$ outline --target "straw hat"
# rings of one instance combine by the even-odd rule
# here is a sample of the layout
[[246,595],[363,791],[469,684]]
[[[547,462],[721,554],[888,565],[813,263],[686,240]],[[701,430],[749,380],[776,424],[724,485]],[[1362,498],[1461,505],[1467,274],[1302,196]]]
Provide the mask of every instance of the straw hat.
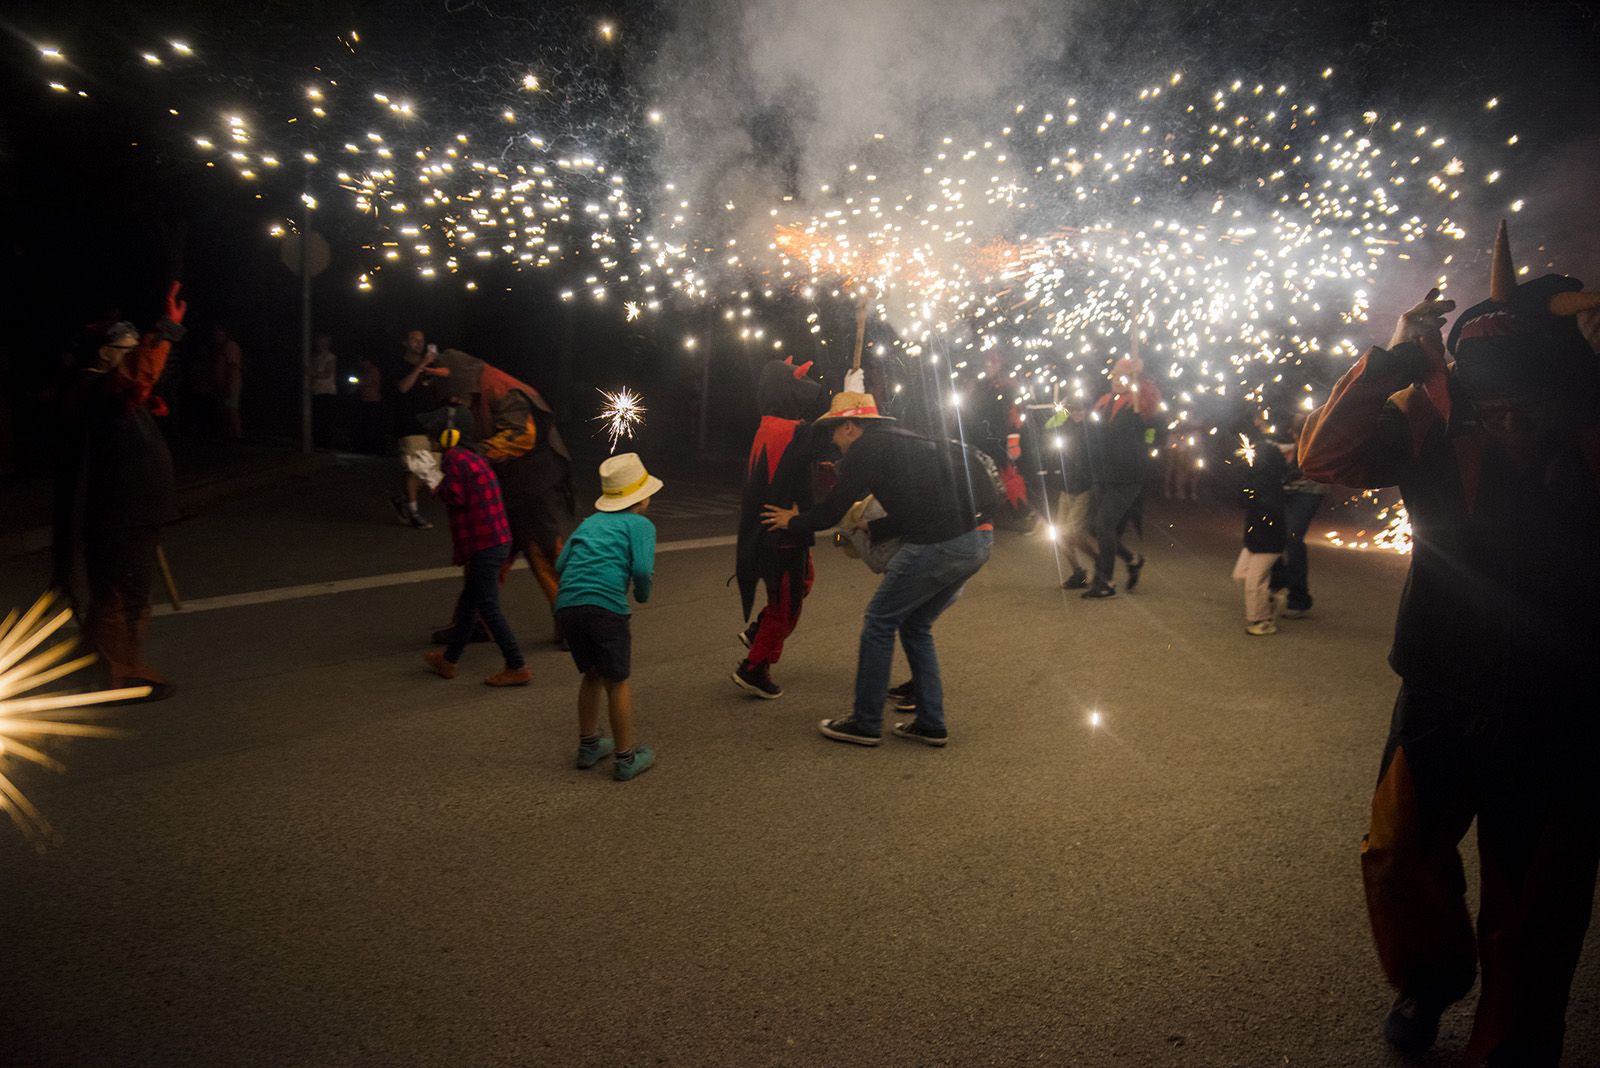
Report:
[[845,391],[835,394],[831,399],[829,411],[818,418],[816,422],[841,419],[880,420],[892,420],[892,417],[880,414],[875,400],[870,394]]
[[599,466],[603,495],[594,502],[597,510],[607,512],[621,511],[660,491],[664,484],[659,478],[649,475],[637,454],[630,452],[610,457]]

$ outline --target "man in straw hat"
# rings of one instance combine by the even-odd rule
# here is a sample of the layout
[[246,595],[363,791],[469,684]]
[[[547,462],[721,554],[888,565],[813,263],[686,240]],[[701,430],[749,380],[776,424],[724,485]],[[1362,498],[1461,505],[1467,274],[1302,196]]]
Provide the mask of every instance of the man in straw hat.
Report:
[[869,394],[847,391],[834,395],[828,413],[816,421],[843,455],[838,481],[829,497],[803,512],[789,505],[769,504],[763,513],[768,527],[811,534],[838,524],[854,503],[870,494],[877,498],[904,544],[893,559],[865,613],[859,647],[854,706],[851,716],[822,720],[821,734],[837,741],[873,747],[881,742],[883,705],[887,694],[896,632],[900,638],[917,685],[917,718],[894,726],[895,735],[935,746],[947,744],[942,685],[931,629],[936,620],[989,558],[993,527],[979,515],[998,506],[990,482],[959,446],[936,442],[891,425]]
[[[610,457],[599,466],[603,493],[595,503],[596,513],[586,518],[568,539],[555,564],[561,580],[555,615],[577,668],[583,675],[579,693],[580,738],[575,766],[587,770],[609,755],[613,756],[613,778],[627,782],[653,765],[653,749],[634,742],[631,687],[631,641],[629,585],[637,602],[646,603],[652,590],[656,529],[644,515],[654,494],[663,489],[663,482],[648,473],[638,455],[630,452]],[[606,693],[612,738],[601,738],[598,724],[600,692]]]
[[[1390,1043],[1413,1052],[1432,1045],[1443,1009],[1468,993],[1481,966],[1482,983],[1470,1051],[1496,1065],[1556,1065],[1560,1058],[1568,993],[1590,916],[1600,847],[1600,735],[1593,710],[1600,699],[1600,554],[1600,370],[1594,347],[1600,298],[1572,278],[1552,275],[1517,285],[1503,224],[1495,252],[1490,298],[1459,316],[1449,337],[1455,363],[1447,365],[1440,330],[1453,305],[1433,292],[1401,318],[1389,347],[1368,350],[1308,421],[1299,443],[1302,471],[1318,480],[1362,487],[1399,486],[1412,520],[1414,551],[1389,660],[1401,681],[1361,857],[1370,919],[1382,966],[1399,994],[1384,1027]],[[1457,844],[1476,818],[1482,879],[1477,939],[1473,936]]]

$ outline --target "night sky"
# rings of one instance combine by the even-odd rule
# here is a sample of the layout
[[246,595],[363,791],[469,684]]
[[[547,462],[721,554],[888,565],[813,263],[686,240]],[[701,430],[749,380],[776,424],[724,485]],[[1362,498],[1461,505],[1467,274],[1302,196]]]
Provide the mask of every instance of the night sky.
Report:
[[[647,174],[653,160],[623,138],[660,87],[654,63],[661,40],[720,10],[718,4],[440,3],[330,4],[307,16],[305,5],[270,0],[249,5],[76,3],[12,5],[0,25],[0,191],[12,298],[6,390],[19,407],[49,379],[81,325],[111,306],[142,323],[153,319],[163,279],[182,277],[196,328],[225,322],[243,339],[250,358],[247,392],[258,429],[291,435],[298,387],[298,282],[282,265],[266,226],[291,211],[299,192],[290,175],[246,189],[228,173],[204,168],[168,107],[210,109],[226,103],[263,110],[297,92],[313,63],[327,62],[325,73],[378,71],[436,111],[475,107],[502,92],[506,66],[525,60],[552,80],[550,122]],[[1600,5],[1590,2],[1491,5],[1369,1],[1360,3],[1079,5],[1069,16],[1070,32],[1026,71],[993,66],[996,84],[1118,85],[1178,67],[1246,77],[1338,65],[1343,92],[1432,115],[1460,130],[1475,122],[1484,97],[1502,95],[1528,149],[1522,172],[1540,182],[1537,208],[1517,225],[1572,274],[1597,263],[1594,166],[1600,159]],[[394,273],[371,293],[356,293],[354,220],[329,211],[319,222],[334,240],[335,262],[315,287],[316,320],[346,358],[384,350],[409,326],[502,364],[543,389],[563,393],[558,354],[565,343],[575,370],[570,392],[628,380],[671,409],[690,393],[681,355],[662,332],[633,329],[613,313],[562,306],[553,296],[575,271],[507,273],[471,295]],[[780,169],[794,166],[793,116],[780,104],[752,121],[751,136]],[[190,42],[208,61],[192,69],[146,70],[139,51],[174,38]],[[52,92],[37,49],[41,41],[59,44],[69,56],[73,84],[91,92],[87,101]],[[737,353],[719,355],[718,375],[737,383],[749,379]],[[593,27],[610,18],[623,30],[614,44],[598,48]],[[355,28],[361,49],[340,51],[337,37]],[[736,438],[744,414],[716,422]],[[747,401],[741,387],[730,392],[729,412]],[[901,55],[885,64],[937,62]]]

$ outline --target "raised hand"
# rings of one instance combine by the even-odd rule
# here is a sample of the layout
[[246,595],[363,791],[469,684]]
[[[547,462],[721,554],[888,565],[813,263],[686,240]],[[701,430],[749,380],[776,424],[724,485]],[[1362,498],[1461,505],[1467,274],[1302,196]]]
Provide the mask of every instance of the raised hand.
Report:
[[181,323],[186,313],[188,305],[187,301],[179,299],[178,295],[182,286],[181,282],[174,280],[170,285],[165,299],[164,318],[174,323]]
[[1429,339],[1443,347],[1441,334],[1445,321],[1445,316],[1456,308],[1455,301],[1439,299],[1440,291],[1432,287],[1423,301],[1402,314],[1398,321],[1389,345],[1391,349],[1400,344],[1408,342],[1420,342]]

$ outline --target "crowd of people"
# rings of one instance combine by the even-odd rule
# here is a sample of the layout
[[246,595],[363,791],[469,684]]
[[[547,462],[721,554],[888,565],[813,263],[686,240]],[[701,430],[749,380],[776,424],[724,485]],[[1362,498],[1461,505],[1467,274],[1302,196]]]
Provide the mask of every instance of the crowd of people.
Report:
[[[1387,346],[1367,351],[1315,412],[1281,427],[1261,413],[1242,433],[1232,484],[1245,514],[1235,577],[1243,584],[1246,632],[1263,636],[1312,608],[1304,538],[1329,486],[1399,487],[1412,517],[1415,548],[1389,661],[1401,681],[1360,856],[1370,918],[1382,968],[1398,992],[1383,1029],[1396,1048],[1415,1053],[1433,1044],[1442,1013],[1483,977],[1471,1048],[1493,1065],[1554,1065],[1560,1060],[1566,1001],[1592,907],[1600,845],[1600,725],[1593,714],[1600,678],[1585,665],[1596,640],[1600,558],[1584,549],[1600,520],[1600,296],[1557,274],[1518,284],[1503,230],[1489,296],[1441,331],[1454,304],[1433,293],[1403,316]],[[995,521],[1013,507],[1008,478],[981,452],[940,432],[916,433],[882,412],[856,371],[831,397],[809,368],[783,359],[761,369],[759,426],[749,452],[735,559],[746,651],[731,679],[742,691],[770,701],[784,692],[773,676],[815,580],[811,549],[823,531],[883,577],[863,610],[851,711],[817,725],[825,739],[863,747],[882,744],[886,703],[900,713],[893,735],[937,748],[951,739],[932,627],[991,557]],[[425,487],[445,504],[463,584],[453,619],[423,658],[433,673],[453,679],[472,641],[494,641],[505,662],[489,686],[524,686],[532,677],[498,598],[514,558],[524,557],[551,606],[553,639],[567,647],[579,672],[577,767],[591,768],[610,758],[614,778],[627,782],[655,764],[655,753],[634,736],[630,604],[648,601],[654,580],[655,528],[645,513],[663,485],[633,452],[606,459],[592,515],[577,523],[569,452],[540,393],[495,366],[411,332],[391,365],[373,368],[397,415],[400,521],[426,527],[418,502]],[[104,325],[67,395],[56,560],[58,582],[80,551],[90,579],[82,629],[118,685],[149,685],[157,699],[172,689],[142,654],[156,531],[174,517],[171,459],[155,421],[163,409],[153,391],[188,310],[173,284],[160,322],[145,332],[122,320]],[[1116,362],[1104,395],[1059,414],[1063,462],[1053,535],[1069,570],[1063,587],[1104,601],[1136,587],[1147,560],[1127,542],[1141,527],[1141,496],[1162,416],[1161,393],[1134,351]],[[1475,938],[1457,844],[1477,820],[1482,896]],[[315,364],[318,397],[336,360],[321,338]],[[890,686],[897,637],[912,677]],[[1165,481],[1171,496],[1193,496],[1191,478]],[[1200,466],[1188,442],[1178,463]],[[604,694],[611,733],[599,727]]]

